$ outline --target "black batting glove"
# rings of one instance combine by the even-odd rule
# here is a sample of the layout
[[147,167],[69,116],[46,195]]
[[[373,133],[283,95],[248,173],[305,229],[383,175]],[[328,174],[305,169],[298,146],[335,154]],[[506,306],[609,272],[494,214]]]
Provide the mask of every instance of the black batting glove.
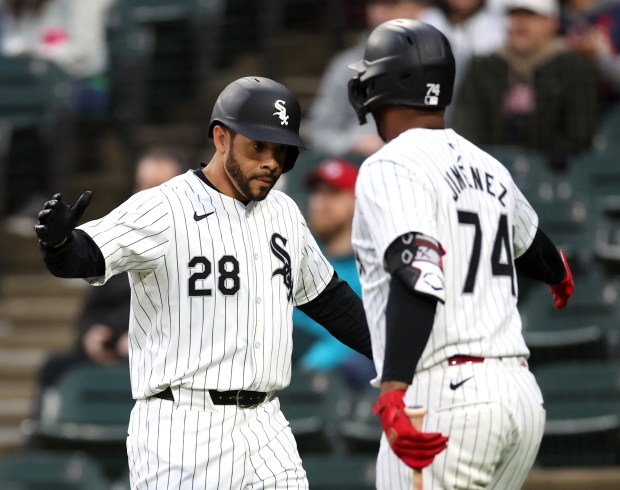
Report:
[[44,246],[52,248],[58,247],[65,243],[73,230],[78,224],[84,212],[92,200],[92,191],[86,191],[80,197],[74,206],[70,206],[64,202],[60,193],[55,194],[52,199],[46,202],[43,209],[38,213],[38,223],[35,227],[35,231],[40,241]]

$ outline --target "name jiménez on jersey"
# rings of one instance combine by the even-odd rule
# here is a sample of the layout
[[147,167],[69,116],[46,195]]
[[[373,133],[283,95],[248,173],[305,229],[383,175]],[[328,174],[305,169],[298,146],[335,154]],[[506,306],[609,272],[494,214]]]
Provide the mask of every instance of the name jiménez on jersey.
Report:
[[506,206],[504,200],[507,194],[507,188],[500,182],[496,180],[494,175],[486,171],[482,171],[474,166],[453,165],[444,174],[444,179],[448,184],[452,191],[452,198],[456,203],[464,190],[471,189],[477,190],[485,192],[494,197],[500,202],[503,207]]

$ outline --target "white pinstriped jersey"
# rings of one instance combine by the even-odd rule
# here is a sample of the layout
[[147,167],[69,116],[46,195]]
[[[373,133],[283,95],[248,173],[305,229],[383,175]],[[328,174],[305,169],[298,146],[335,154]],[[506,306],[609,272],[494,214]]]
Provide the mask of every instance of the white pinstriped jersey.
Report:
[[[451,130],[412,129],[402,134],[366,160],[361,167],[356,186],[356,210],[353,225],[353,244],[359,263],[364,303],[372,340],[374,361],[378,373],[382,373],[385,345],[385,316],[390,277],[384,268],[383,259],[386,249],[397,237],[413,230],[438,240],[446,251],[443,259],[446,299],[445,305],[439,302],[432,332],[416,370],[429,368],[456,354],[485,357],[524,356],[530,355],[522,335],[520,318],[517,308],[517,282],[513,261],[525,252],[532,242],[538,226],[537,215],[516,186],[507,169],[496,160]],[[410,327],[415,328],[414,318]]]
[[94,284],[101,284],[114,274],[129,272],[132,292],[132,305],[129,331],[131,378],[134,398],[146,398],[170,386],[197,389],[272,391],[286,387],[290,380],[292,343],[292,308],[315,298],[331,280],[334,270],[320,251],[295,203],[283,193],[272,190],[265,200],[246,205],[215,190],[190,171],[158,187],[138,193],[103,218],[80,226],[99,246],[105,259],[105,276],[89,280]]

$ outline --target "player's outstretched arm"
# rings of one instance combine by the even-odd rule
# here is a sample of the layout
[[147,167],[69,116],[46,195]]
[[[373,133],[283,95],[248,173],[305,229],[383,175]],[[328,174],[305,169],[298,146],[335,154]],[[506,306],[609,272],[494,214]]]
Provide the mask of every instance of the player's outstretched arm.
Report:
[[574,283],[572,273],[563,250],[560,248],[560,253],[564,268],[565,273],[562,281],[556,284],[549,285],[550,290],[554,301],[554,305],[556,309],[562,309],[567,305],[568,301],[574,290]]
[[555,307],[560,309],[565,307],[574,290],[574,283],[571,270],[563,250],[558,251],[553,243],[542,230],[538,229],[534,239],[526,252],[515,260],[515,267],[518,273],[526,277],[548,284],[552,294]]
[[87,234],[80,230],[74,230],[92,199],[92,191],[86,191],[78,200],[75,205],[71,206],[64,202],[61,194],[55,194],[51,200],[45,203],[44,208],[38,213],[38,223],[35,227],[44,261],[49,271],[57,277],[72,278],[81,278],[102,276],[105,271],[105,261],[99,248]]

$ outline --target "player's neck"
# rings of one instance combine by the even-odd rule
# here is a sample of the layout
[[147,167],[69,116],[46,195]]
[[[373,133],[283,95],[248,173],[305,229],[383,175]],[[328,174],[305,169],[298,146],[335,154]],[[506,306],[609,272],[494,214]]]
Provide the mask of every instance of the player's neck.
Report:
[[426,111],[409,107],[397,106],[388,108],[384,113],[380,114],[379,124],[381,128],[382,137],[388,142],[395,138],[407,130],[420,128],[427,129],[445,129],[444,115],[444,111]]

